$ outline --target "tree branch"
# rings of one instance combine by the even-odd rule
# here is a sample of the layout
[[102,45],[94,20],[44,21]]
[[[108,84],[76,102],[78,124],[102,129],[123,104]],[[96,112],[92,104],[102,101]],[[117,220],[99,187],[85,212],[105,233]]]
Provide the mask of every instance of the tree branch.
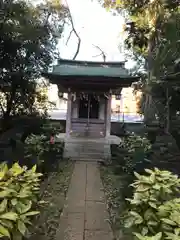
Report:
[[94,57],[103,56],[101,55],[103,54],[100,54],[96,55],[91,57]]
[[[97,48],[101,53],[102,54],[98,55],[103,57],[103,61],[106,62],[106,54],[105,53],[100,47],[93,44],[93,46]],[[96,57],[97,57],[97,56],[96,55]]]
[[71,35],[73,31],[76,36],[78,40],[78,43],[76,51],[73,57],[73,59],[74,61],[79,53],[81,44],[81,39],[76,30],[74,24],[72,17],[72,15],[69,7],[68,2],[69,1],[65,0],[69,13],[69,18],[71,23],[72,29],[72,31],[71,31],[67,41],[68,42],[71,36]]
[[73,28],[70,32],[70,33],[67,39],[66,44],[67,45],[73,32]]

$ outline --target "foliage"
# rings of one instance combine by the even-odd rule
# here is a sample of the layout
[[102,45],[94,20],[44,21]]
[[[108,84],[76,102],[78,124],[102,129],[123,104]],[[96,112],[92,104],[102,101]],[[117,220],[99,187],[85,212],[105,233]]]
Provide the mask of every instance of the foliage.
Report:
[[[167,115],[166,104],[169,100],[170,107],[169,112],[170,117],[175,116],[179,110],[179,84],[180,62],[180,12],[179,1],[173,0],[129,0],[113,1],[109,0],[103,1],[100,0],[104,7],[112,9],[118,13],[125,13],[125,23],[124,30],[126,33],[126,37],[125,44],[129,52],[133,52],[134,58],[138,65],[140,59],[143,64],[146,71],[145,79],[142,78],[143,73],[139,74],[140,71],[133,73],[141,76],[141,84],[140,89],[143,93],[143,96],[139,105],[140,110],[145,116],[145,121],[150,122],[157,116],[161,124]],[[163,94],[166,92],[167,86],[163,81],[168,75],[168,79],[169,99]],[[150,91],[147,91],[146,87],[152,84],[156,85]],[[158,92],[158,98],[153,95],[154,91]]]
[[24,107],[24,105],[23,103],[19,104],[18,108],[13,109],[12,111],[12,115],[15,116],[22,116],[26,114],[27,115],[31,115],[33,114],[35,116],[43,117],[47,118],[48,116],[48,112],[47,112],[53,105],[54,104],[50,102],[48,98],[48,83],[44,81],[45,82],[36,83],[36,86],[34,90],[33,96],[33,100],[26,110]]
[[37,166],[40,166],[46,164],[46,155],[49,154],[50,154],[48,161],[52,166],[54,160],[51,158],[55,158],[54,154],[62,154],[64,145],[61,142],[52,144],[50,143],[50,139],[48,136],[42,135],[36,135],[32,134],[26,138],[25,144],[26,158],[30,159],[35,158],[37,158]]
[[37,160],[38,164],[40,164],[42,160],[43,162],[42,156],[44,152],[44,143],[46,139],[46,136],[44,135],[36,135],[32,134],[26,138],[25,143],[26,152],[31,155],[26,156],[28,157],[37,156]]
[[41,75],[41,71],[47,71],[55,58],[59,57],[56,46],[63,30],[65,19],[68,15],[68,11],[63,5],[48,1],[35,6],[28,1],[22,0],[17,1],[13,0],[11,1],[1,1],[0,6],[3,12],[3,17],[0,23],[0,69],[1,75],[0,80],[1,84],[0,91],[1,101],[0,105],[3,116],[2,128],[7,128],[9,124],[11,116],[19,110],[21,114],[31,114],[38,110],[36,106],[38,99],[41,101],[40,93],[37,90],[37,80]]
[[150,148],[151,147],[149,142],[147,138],[146,137],[142,137],[133,133],[132,134],[127,137],[128,138],[122,139],[124,140],[120,143],[120,147],[127,149],[128,149],[128,152],[133,153],[135,153],[136,149],[142,148],[146,153]]
[[43,201],[48,204],[44,207],[40,209],[40,213],[37,217],[33,223],[32,230],[31,228],[29,229],[30,233],[29,239],[44,239],[51,240],[56,238],[56,233],[59,226],[59,220],[62,212],[65,199],[68,188],[70,182],[73,169],[74,165],[72,161],[68,161],[67,159],[65,160],[60,162],[58,166],[43,182],[41,185],[41,201]]
[[148,162],[148,160],[146,160],[147,155],[151,148],[151,145],[149,141],[146,137],[142,137],[135,134],[133,134],[128,136],[123,139],[122,140],[119,146],[116,151],[117,151],[116,155],[114,160],[118,163],[119,167],[122,171],[132,175],[133,173],[133,171],[137,170],[137,168],[141,166],[141,168],[144,167],[144,163]]
[[0,238],[5,237],[15,239],[19,239],[26,234],[28,225],[31,224],[31,218],[40,212],[33,210],[34,206],[36,205],[38,201],[37,197],[39,192],[39,184],[40,178],[42,174],[36,172],[36,166],[29,170],[25,167],[20,167],[16,162],[9,170],[6,163],[2,163],[0,166]]
[[180,221],[179,217],[180,209],[180,199],[176,199],[177,194],[179,193],[180,187],[180,180],[177,175],[173,175],[170,171],[161,171],[156,168],[153,170],[145,169],[147,175],[140,175],[137,173],[135,173],[137,180],[131,185],[134,189],[133,199],[127,199],[130,203],[130,209],[128,217],[126,223],[126,227],[132,227],[135,232],[136,237],[140,240],[150,239],[157,239],[161,240],[168,239],[178,239],[180,230]]
[[119,239],[132,240],[132,235],[130,229],[125,228],[124,225],[124,215],[126,214],[127,210],[127,203],[126,198],[132,196],[130,193],[130,188],[128,187],[131,182],[132,184],[132,178],[130,181],[130,177],[123,173],[119,174],[115,174],[114,171],[114,167],[113,165],[111,165],[106,166],[100,166],[100,170],[101,178],[103,182],[104,190],[106,198],[108,213],[109,211],[109,222],[113,231],[114,239]]
[[56,125],[52,123],[48,120],[43,124],[41,131],[42,129],[42,133],[49,137],[52,135],[54,135],[54,136],[61,132],[62,130],[62,128],[60,124],[58,125]]
[[[147,60],[149,52],[153,54],[154,61],[158,57],[158,61],[155,61],[153,65],[158,68],[163,61],[163,65],[167,60],[170,66],[178,58],[174,54],[179,52],[173,47],[178,44],[179,36],[177,32],[179,29],[179,5],[178,1],[164,0],[157,0],[159,1],[151,0],[136,0],[118,1],[117,5],[115,1],[106,0],[103,5],[120,11],[121,13],[126,12],[126,24],[125,29],[127,32],[127,36],[126,43],[129,49],[133,49],[134,53],[139,55]],[[172,61],[173,57],[175,59]],[[154,65],[158,64],[158,66]]]

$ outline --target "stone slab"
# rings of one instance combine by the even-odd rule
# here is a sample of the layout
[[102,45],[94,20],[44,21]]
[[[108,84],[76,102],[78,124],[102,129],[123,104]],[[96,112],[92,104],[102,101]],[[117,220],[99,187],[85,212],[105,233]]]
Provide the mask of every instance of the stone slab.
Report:
[[85,233],[85,240],[113,240],[113,236],[111,232],[97,231],[92,231],[86,230]]
[[85,230],[102,230],[111,231],[110,226],[107,220],[109,219],[108,213],[107,212],[105,203],[101,202],[91,201],[87,201],[86,204],[85,222]]
[[86,200],[89,201],[105,201],[105,199],[102,182],[100,178],[100,175],[97,163],[96,164],[88,163],[87,164],[87,181],[86,196]]
[[83,240],[84,234],[84,214],[82,213],[70,213],[66,216],[61,216],[60,225],[58,230],[57,231],[55,240]]
[[64,216],[65,214],[67,215],[69,213],[84,213],[85,211],[85,201],[83,200],[75,200],[74,198],[74,203],[71,199],[71,201],[68,201],[65,203],[63,211],[64,211]]
[[85,207],[86,189],[86,163],[82,163],[80,164],[76,163],[75,166],[74,171],[72,176],[70,185],[69,187],[67,196],[64,208],[64,212],[67,213],[84,213],[85,211]]
[[77,200],[85,200],[85,196],[86,182],[86,163],[82,162],[83,163],[76,163],[74,169],[70,184],[68,191],[67,197],[68,199],[73,201],[74,199]]
[[112,234],[110,226],[108,221],[109,217],[107,212],[102,182],[101,183],[100,174],[97,162],[76,162],[75,166],[68,191],[66,200],[62,215],[60,219],[60,224],[56,236],[55,240],[112,240]]

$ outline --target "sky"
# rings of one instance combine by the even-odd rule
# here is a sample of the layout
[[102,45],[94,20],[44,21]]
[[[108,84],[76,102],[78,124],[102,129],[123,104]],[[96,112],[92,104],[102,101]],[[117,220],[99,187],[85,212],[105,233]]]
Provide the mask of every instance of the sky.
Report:
[[[77,31],[81,39],[81,44],[79,53],[76,60],[99,61],[103,61],[102,56],[95,57],[101,53],[94,45],[99,47],[106,53],[106,61],[124,61],[125,59],[123,52],[123,46],[120,53],[119,44],[123,45],[124,35],[122,29],[124,23],[124,19],[121,15],[114,16],[100,5],[97,0],[67,0],[71,13],[76,31]],[[67,45],[66,44],[69,34],[72,28],[67,26],[66,26],[62,37],[59,42],[58,47],[59,48],[61,57],[67,59],[72,59],[77,48],[77,38],[73,33]],[[50,87],[51,89],[49,95],[50,101],[57,101],[57,89],[56,85]],[[129,61],[125,64],[127,68],[131,68],[133,65],[133,61]]]
[[[122,27],[124,23],[123,17],[119,15],[118,16],[114,16],[100,5],[97,0],[67,0],[72,16],[75,27],[82,41],[79,54],[77,57],[77,60],[102,61],[102,56],[93,57],[100,54],[100,51],[95,47],[93,45],[100,47],[106,54],[106,61],[124,61],[124,56],[120,51],[118,47],[123,40]],[[60,40],[59,47],[62,58],[72,59],[77,47],[77,39],[74,33],[67,45],[66,46],[66,41],[69,35],[71,27],[66,27],[62,39]]]

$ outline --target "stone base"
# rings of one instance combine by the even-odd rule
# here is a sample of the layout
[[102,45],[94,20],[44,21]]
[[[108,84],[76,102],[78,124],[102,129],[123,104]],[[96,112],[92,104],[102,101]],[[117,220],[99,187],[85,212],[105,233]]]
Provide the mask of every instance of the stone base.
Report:
[[[110,160],[111,158],[111,154],[110,145],[113,144],[119,144],[121,140],[116,136],[110,135],[112,136],[110,136],[106,138],[91,138],[69,137],[64,138],[65,142],[64,153],[64,158],[69,158],[73,160],[91,160],[95,161],[106,160]],[[60,136],[58,136],[58,139],[60,139]]]

